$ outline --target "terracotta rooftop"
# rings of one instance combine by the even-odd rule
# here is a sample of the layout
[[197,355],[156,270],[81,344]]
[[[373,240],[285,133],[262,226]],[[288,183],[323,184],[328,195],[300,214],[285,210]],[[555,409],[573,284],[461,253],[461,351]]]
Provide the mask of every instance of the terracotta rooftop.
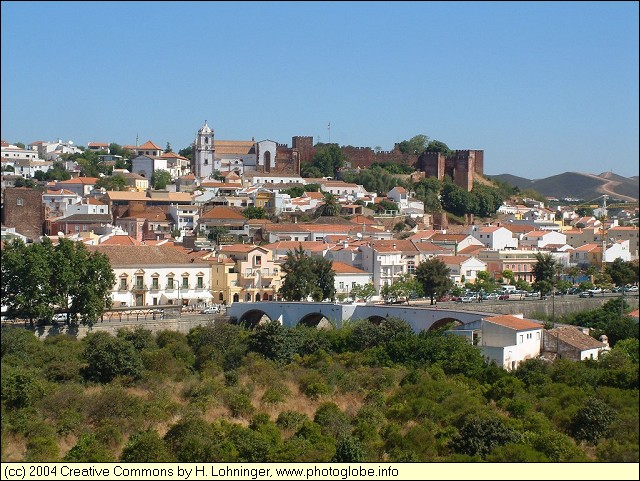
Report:
[[70,179],[63,181],[59,181],[56,183],[61,184],[67,185],[74,184],[93,185],[99,180],[98,178],[90,177],[78,177]]
[[239,212],[229,207],[223,206],[215,206],[209,210],[200,217],[201,220],[214,219],[224,219],[245,220],[245,217]]
[[605,347],[605,344],[584,333],[578,328],[574,326],[562,326],[548,330],[547,333],[554,336],[558,336],[558,339],[580,350],[585,350],[601,348]]
[[131,245],[142,245],[142,243],[134,238],[130,236],[126,235],[115,235],[100,243],[101,246],[112,245],[122,246]]
[[332,261],[332,269],[335,273],[340,274],[367,274],[367,272],[365,271],[344,263],[336,261]]
[[163,149],[150,140],[148,140],[148,141],[136,148],[140,150],[162,150]]
[[507,315],[501,315],[503,316],[498,316],[486,318],[483,319],[484,322],[488,322],[502,326],[511,329],[519,331],[529,330],[536,329],[542,329],[543,325],[532,321],[527,319],[523,319],[515,316]]
[[191,257],[178,249],[163,246],[137,245],[122,246],[122,245],[101,245],[97,246],[88,246],[87,249],[91,251],[95,251],[106,254],[114,267],[139,266],[157,266],[161,267],[172,266],[183,266],[204,265],[205,267],[209,264],[203,261],[196,261],[192,262]]

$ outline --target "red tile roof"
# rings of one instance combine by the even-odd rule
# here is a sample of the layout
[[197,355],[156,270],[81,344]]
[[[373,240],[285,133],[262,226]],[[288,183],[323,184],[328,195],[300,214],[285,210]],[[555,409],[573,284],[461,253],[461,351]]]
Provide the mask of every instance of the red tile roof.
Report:
[[519,331],[525,330],[542,329],[544,325],[532,321],[527,319],[523,319],[515,316],[509,315],[501,315],[503,316],[498,316],[486,318],[482,319],[486,322],[489,322],[495,324],[511,329]]
[[336,261],[332,261],[332,269],[335,273],[340,274],[367,274],[367,272],[365,271],[344,263]]
[[163,150],[158,146],[150,140],[146,142],[137,148],[136,146],[136,149],[149,150]]
[[239,212],[231,208],[224,206],[215,206],[200,217],[201,220],[214,219],[226,219],[243,220],[246,218]]

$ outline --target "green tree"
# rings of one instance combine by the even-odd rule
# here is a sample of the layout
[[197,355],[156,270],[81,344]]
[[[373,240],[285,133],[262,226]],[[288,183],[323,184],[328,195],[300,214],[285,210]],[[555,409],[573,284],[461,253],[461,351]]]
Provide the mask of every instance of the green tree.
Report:
[[96,187],[103,188],[108,191],[124,191],[127,187],[127,183],[125,178],[120,174],[113,175],[101,178],[96,181]]
[[128,463],[148,463],[171,462],[175,462],[175,459],[166,446],[164,441],[155,430],[147,430],[149,431],[139,432],[132,436],[121,454],[120,461]]
[[151,177],[151,183],[153,188],[157,190],[161,190],[165,189],[167,185],[171,182],[171,175],[168,171],[160,169],[161,170],[154,170],[154,171]]
[[332,263],[330,260],[318,257],[311,257],[306,254],[301,244],[298,248],[293,251],[289,251],[282,267],[285,277],[279,292],[285,299],[295,301],[301,301],[306,300],[310,295],[319,300],[326,299],[333,299],[335,296],[335,273],[332,268]]
[[342,207],[337,198],[333,194],[326,192],[324,195],[324,205],[322,206],[321,215],[324,216],[338,216],[340,213]]
[[448,147],[446,143],[436,140],[431,140],[428,144],[425,151],[432,152],[439,152],[444,154],[448,156],[454,154],[454,151]]
[[178,151],[178,155],[179,155],[186,158],[190,160],[193,160],[193,144],[191,145]]
[[466,420],[461,427],[457,436],[452,439],[450,446],[454,452],[471,456],[479,455],[484,457],[492,451],[496,447],[518,442],[519,438],[518,434],[508,427],[502,419],[492,418],[487,419],[474,416]]
[[265,209],[261,207],[249,206],[243,210],[243,214],[245,218],[250,219],[262,219],[266,218],[266,214]]
[[423,285],[415,276],[407,273],[400,276],[390,287],[392,296],[399,298],[404,298],[409,306],[411,298],[421,297],[423,294]]
[[431,298],[431,305],[434,305],[434,298],[442,296],[453,287],[453,283],[450,277],[450,270],[441,259],[429,259],[420,263],[416,268],[415,278],[422,284],[424,295]]
[[418,155],[425,151],[429,143],[429,137],[422,134],[418,134],[410,139],[403,141],[398,144],[398,147],[401,152],[405,154]]
[[220,240],[224,237],[229,234],[229,228],[224,226],[215,226],[210,228],[208,232],[208,239],[216,242],[216,244],[220,244]]
[[137,379],[142,374],[142,363],[140,355],[131,342],[121,338],[116,338],[105,332],[97,332],[88,335],[86,338],[85,357],[87,361],[87,366],[84,374],[87,379],[93,380],[104,383],[108,383],[118,376],[129,376]]
[[605,273],[609,275],[613,283],[617,286],[624,286],[637,281],[637,274],[634,269],[632,263],[624,261],[620,258],[616,258],[612,263],[606,265],[605,269]]
[[366,453],[362,442],[355,437],[350,435],[346,435],[338,438],[336,446],[336,453],[332,461],[341,463],[360,462],[366,461],[365,460]]
[[317,147],[312,160],[312,166],[316,168],[322,174],[319,176],[325,176],[335,178],[338,171],[344,164],[346,157],[342,150],[337,144],[325,144]]
[[590,397],[579,411],[575,415],[572,420],[570,429],[573,437],[579,441],[585,441],[590,444],[597,445],[600,439],[608,433],[609,428],[615,419],[615,412],[604,402],[598,398]]
[[289,195],[291,198],[295,198],[300,197],[304,194],[305,190],[304,187],[300,186],[294,186],[289,189],[283,190],[282,193],[285,194]]
[[507,269],[502,272],[502,276],[503,278],[508,280],[509,285],[514,285],[515,283],[515,276],[512,270]]
[[549,253],[538,253],[535,254],[536,262],[532,269],[533,276],[535,277],[534,288],[540,292],[541,296],[543,296],[552,291],[556,283],[556,278],[558,271],[558,267],[557,262],[553,256]]
[[356,284],[356,286],[352,288],[350,295],[355,300],[361,299],[367,302],[376,294],[375,288],[372,282],[367,284]]
[[77,242],[74,260],[74,271],[76,276],[70,290],[71,296],[70,313],[79,319],[82,324],[92,325],[100,318],[105,309],[111,307],[111,290],[116,281],[109,259],[104,253],[96,252],[88,253],[83,243]]
[[95,435],[91,434],[82,434],[74,446],[64,457],[63,461],[68,462],[99,463],[114,462],[115,460],[109,449],[97,440]]

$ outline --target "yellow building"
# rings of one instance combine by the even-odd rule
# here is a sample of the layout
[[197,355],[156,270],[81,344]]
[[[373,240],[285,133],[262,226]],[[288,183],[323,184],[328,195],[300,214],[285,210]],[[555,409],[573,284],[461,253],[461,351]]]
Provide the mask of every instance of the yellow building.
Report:
[[211,259],[212,275],[211,291],[216,302],[230,304],[234,302],[246,302],[270,300],[276,300],[278,292],[282,282],[280,264],[274,261],[272,251],[259,246],[246,244],[236,244],[221,247],[217,258]]

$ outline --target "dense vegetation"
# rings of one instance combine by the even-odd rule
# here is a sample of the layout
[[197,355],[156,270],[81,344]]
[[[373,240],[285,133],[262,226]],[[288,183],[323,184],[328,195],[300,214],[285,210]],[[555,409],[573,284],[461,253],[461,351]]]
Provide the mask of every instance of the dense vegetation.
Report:
[[378,325],[360,321],[338,330],[320,330],[304,327],[289,329],[270,321],[252,331],[229,324],[200,326],[186,335],[166,330],[155,335],[143,329],[121,330],[116,337],[97,331],[80,340],[63,335],[41,341],[21,328],[8,328],[2,331],[2,461],[6,461],[249,462],[409,461],[568,462],[589,461],[638,462],[638,338],[620,341],[603,360],[577,363],[561,360],[553,364],[535,360],[526,361],[514,374],[484,363],[478,350],[458,337],[429,333],[414,334],[404,321],[389,319]]

